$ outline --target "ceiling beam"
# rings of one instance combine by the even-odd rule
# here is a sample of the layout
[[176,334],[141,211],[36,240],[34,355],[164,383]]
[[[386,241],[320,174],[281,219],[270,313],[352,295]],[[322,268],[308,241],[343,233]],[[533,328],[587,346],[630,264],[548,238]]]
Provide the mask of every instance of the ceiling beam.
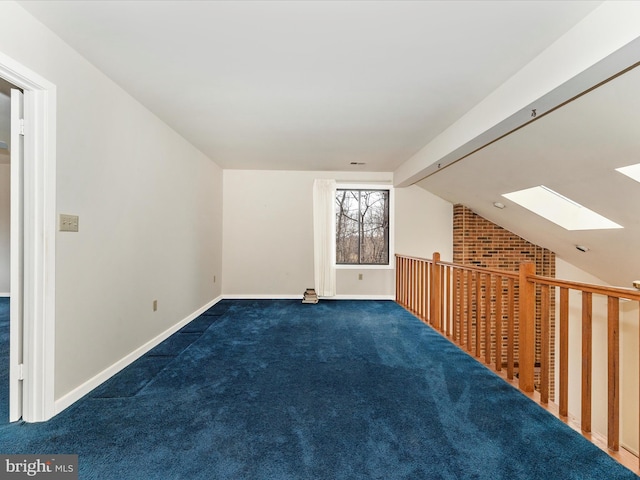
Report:
[[[475,107],[400,166],[394,173],[394,184],[399,187],[409,186],[531,122],[638,62],[640,57],[640,1],[627,2],[605,2]],[[537,26],[532,26],[533,35]]]

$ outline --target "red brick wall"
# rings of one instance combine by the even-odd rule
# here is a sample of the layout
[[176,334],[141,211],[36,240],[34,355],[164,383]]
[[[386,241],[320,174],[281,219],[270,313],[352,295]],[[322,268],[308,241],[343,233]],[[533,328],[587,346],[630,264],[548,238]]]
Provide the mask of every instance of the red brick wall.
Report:
[[536,264],[536,274],[555,278],[555,254],[547,249],[533,244],[505,229],[485,219],[463,205],[455,205],[453,212],[453,262],[465,265],[474,265],[482,267],[506,270],[516,272],[521,262],[532,262]]
[[[549,250],[531,243],[509,231],[485,219],[463,205],[455,205],[453,209],[453,263],[465,265],[473,265],[481,267],[517,272],[520,264],[524,262],[530,262],[536,264],[536,274],[555,278],[555,254]],[[550,319],[551,340],[550,344],[552,372],[554,367],[554,360],[555,304],[552,290]],[[536,363],[540,357],[540,332],[539,315],[540,305],[536,305]],[[505,346],[502,352],[507,352]],[[553,384],[551,390],[553,394]]]

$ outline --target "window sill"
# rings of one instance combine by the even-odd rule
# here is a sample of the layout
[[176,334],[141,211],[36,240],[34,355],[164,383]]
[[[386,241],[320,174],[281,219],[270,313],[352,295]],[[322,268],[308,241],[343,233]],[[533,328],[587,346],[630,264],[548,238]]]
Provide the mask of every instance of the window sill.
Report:
[[345,270],[391,270],[395,268],[394,264],[382,265],[356,265],[336,264],[335,266],[336,270],[344,269]]

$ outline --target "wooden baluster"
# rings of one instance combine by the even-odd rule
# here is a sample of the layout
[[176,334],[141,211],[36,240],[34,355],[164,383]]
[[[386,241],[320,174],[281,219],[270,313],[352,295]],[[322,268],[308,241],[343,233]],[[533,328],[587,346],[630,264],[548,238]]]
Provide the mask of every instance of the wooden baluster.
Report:
[[446,267],[442,265],[439,266],[440,276],[440,284],[441,288],[440,303],[440,331],[446,335],[447,323],[445,308],[446,304],[446,298],[448,291],[447,286],[445,282],[445,273]]
[[481,294],[481,290],[482,276],[478,271],[476,274],[475,295],[475,356],[476,358],[480,357],[481,353],[481,331],[482,327],[481,322],[482,307]]
[[420,309],[422,312],[422,319],[428,322],[429,320],[429,310],[427,307],[427,303],[429,296],[429,272],[431,265],[426,259],[422,264],[422,270],[419,272],[422,276],[422,295],[420,298]]
[[423,265],[424,284],[422,302],[421,306],[423,313],[423,317],[425,321],[430,320],[429,307],[428,308],[429,303],[430,287],[430,279],[432,264],[426,260]]
[[619,388],[619,366],[619,298],[608,295],[608,430],[607,441],[609,450],[619,451]]
[[401,282],[401,290],[400,301],[402,305],[406,307],[406,299],[405,295],[406,289],[406,258],[402,258],[401,267],[402,271]]
[[520,265],[519,278],[519,304],[520,308],[519,315],[519,388],[524,392],[533,392],[534,388],[534,368],[535,336],[534,305],[535,307],[535,284],[528,279],[535,274],[535,266],[531,263],[524,263]]
[[508,308],[507,331],[507,378],[511,380],[514,378],[514,359],[515,337],[515,282],[513,278],[508,278]]
[[405,307],[408,307],[408,298],[409,268],[409,264],[408,259],[405,258],[403,261],[403,291],[402,302]]
[[421,303],[420,307],[422,312],[422,316],[425,320],[429,317],[428,300],[430,293],[430,270],[431,266],[429,262],[425,260],[422,265],[422,273],[424,280],[423,288],[422,290],[423,294],[421,298]]
[[491,350],[492,352],[491,343],[491,290],[492,276],[489,274],[483,276],[484,278],[485,289],[484,310],[485,321],[484,324],[484,340],[485,358],[485,362],[488,366],[491,362]]
[[427,296],[426,294],[424,306],[425,310],[425,315],[429,320],[429,325],[433,325],[433,313],[431,310],[431,298],[433,295],[433,263],[429,262],[427,265],[427,270],[425,273],[425,280],[428,286],[426,290]]
[[407,274],[407,262],[406,257],[403,261],[402,289],[402,293],[401,300],[402,305],[406,307],[407,306],[406,301],[406,296]]
[[408,259],[408,272],[407,295],[407,305],[410,310],[412,310],[412,305],[413,287],[414,289],[413,280],[413,273],[414,263],[413,259]]
[[550,353],[550,337],[549,312],[550,306],[549,285],[541,285],[541,352],[540,389],[540,402],[543,404],[548,404],[549,398],[549,375]]
[[431,264],[427,261],[425,261],[422,267],[422,298],[420,304],[420,308],[422,311],[422,318],[425,322],[429,322],[429,310],[427,306],[429,299],[429,272],[431,268]]
[[581,427],[584,432],[591,432],[591,392],[592,370],[592,294],[589,292],[582,292],[582,368],[581,397]]
[[503,337],[502,332],[502,313],[503,291],[503,276],[497,276],[495,282],[495,295],[496,299],[495,302],[495,370],[498,372],[502,370],[502,341]]
[[424,266],[424,270],[425,284],[423,301],[422,306],[423,311],[425,320],[429,317],[429,313],[428,306],[429,302],[430,286],[430,273],[432,266],[430,262],[425,262]]
[[446,307],[445,334],[449,337],[451,337],[453,328],[452,323],[452,283],[451,266],[445,267],[446,279],[445,283],[446,287]]
[[418,266],[418,262],[414,259],[412,259],[412,264],[411,287],[411,298],[410,305],[411,311],[415,313],[417,308],[417,288]]
[[431,289],[430,308],[432,319],[434,326],[437,330],[441,330],[440,308],[441,298],[440,266],[438,262],[440,262],[440,254],[436,252],[433,255],[433,262],[431,280],[432,284]]
[[451,270],[452,274],[452,307],[451,314],[452,318],[451,331],[451,335],[454,342],[460,344],[458,337],[458,321],[460,301],[460,292],[458,280],[458,269],[453,266]]
[[404,274],[404,258],[398,256],[398,266],[399,270],[396,273],[398,280],[398,288],[396,292],[396,297],[398,302],[402,305],[404,304],[403,299]]
[[420,260],[415,259],[417,260],[413,260],[413,282],[412,295],[412,312],[418,316],[419,316],[419,302],[421,286],[420,284],[421,278],[420,270],[421,264]]
[[417,275],[419,279],[417,287],[416,304],[416,308],[417,316],[422,319],[424,318],[424,313],[422,309],[422,299],[424,295],[424,289],[425,287],[423,269],[425,261],[424,263],[421,259],[417,263]]
[[472,312],[473,300],[473,272],[469,270],[467,273],[467,338],[467,349],[471,354],[472,350],[473,341],[472,336],[472,324],[473,316]]
[[395,260],[395,274],[396,278],[395,279],[396,282],[395,297],[396,302],[401,304],[400,298],[401,280],[401,258],[396,255]]
[[419,266],[420,268],[420,261],[414,259],[413,264],[413,297],[411,300],[411,310],[416,313],[418,309],[418,277],[420,274]]
[[422,300],[421,307],[423,314],[423,319],[427,320],[429,316],[428,309],[427,304],[428,306],[428,299],[430,288],[430,274],[429,274],[431,266],[426,260],[423,264],[422,269],[424,280],[423,295]]
[[411,265],[411,260],[407,258],[406,262],[405,285],[405,306],[410,309],[409,302],[410,295]]
[[467,272],[464,270],[460,270],[460,338],[460,346],[467,346],[467,291]]
[[559,350],[559,412],[561,416],[568,416],[568,350],[569,346],[568,342],[569,338],[568,324],[569,312],[569,302],[568,289],[564,287],[560,287],[560,327]]

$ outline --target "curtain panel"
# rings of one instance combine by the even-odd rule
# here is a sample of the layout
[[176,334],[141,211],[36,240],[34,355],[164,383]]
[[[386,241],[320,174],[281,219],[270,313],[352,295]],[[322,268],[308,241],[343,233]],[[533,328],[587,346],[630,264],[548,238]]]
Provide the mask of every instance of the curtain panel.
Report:
[[335,296],[336,292],[335,254],[335,202],[336,184],[335,180],[315,179],[313,189],[313,211],[314,233],[314,279],[317,296],[328,297]]

